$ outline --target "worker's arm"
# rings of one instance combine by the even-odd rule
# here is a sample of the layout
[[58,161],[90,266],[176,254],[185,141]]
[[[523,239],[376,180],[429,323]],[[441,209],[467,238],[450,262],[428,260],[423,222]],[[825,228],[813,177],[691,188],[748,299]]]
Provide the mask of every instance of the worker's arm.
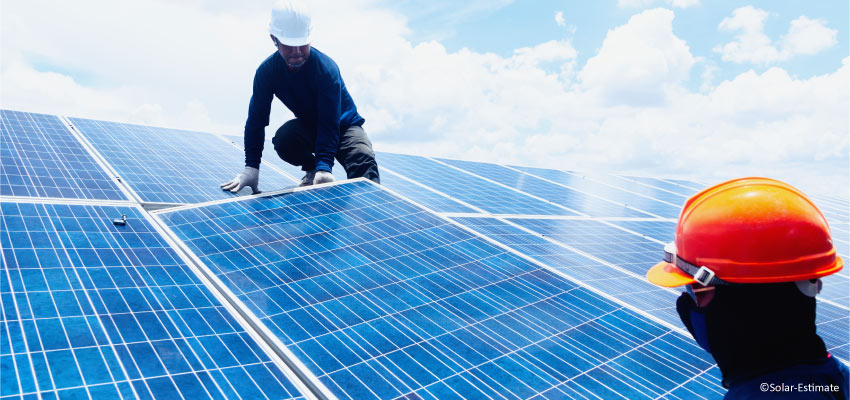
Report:
[[340,122],[342,95],[342,81],[336,66],[332,65],[328,71],[323,71],[323,76],[317,77],[320,81],[317,99],[317,131],[314,151],[316,162],[316,171],[323,171],[331,173],[335,156],[339,146]]
[[249,114],[246,122],[244,134],[245,168],[233,179],[222,184],[221,188],[235,193],[247,186],[251,188],[254,193],[258,193],[259,170],[265,138],[265,128],[269,123],[270,108],[273,97],[273,83],[269,77],[270,65],[265,61],[257,70],[254,77],[253,92],[249,105]]

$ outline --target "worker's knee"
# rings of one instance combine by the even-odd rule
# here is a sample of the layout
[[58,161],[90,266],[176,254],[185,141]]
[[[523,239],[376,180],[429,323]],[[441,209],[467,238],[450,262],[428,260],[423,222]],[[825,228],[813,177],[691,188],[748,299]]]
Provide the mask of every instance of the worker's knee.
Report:
[[281,158],[291,163],[298,161],[303,157],[304,153],[311,153],[314,145],[310,137],[308,128],[303,122],[296,118],[286,122],[277,130],[272,142],[275,150]]

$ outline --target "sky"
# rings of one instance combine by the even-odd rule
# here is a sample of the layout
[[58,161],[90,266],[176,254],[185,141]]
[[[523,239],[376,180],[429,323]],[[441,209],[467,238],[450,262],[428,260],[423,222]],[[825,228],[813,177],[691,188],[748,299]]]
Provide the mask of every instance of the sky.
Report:
[[[809,192],[849,198],[850,192],[850,6],[847,1],[609,0],[605,1],[539,0],[430,0],[314,0],[308,2],[314,17],[313,45],[336,60],[376,150],[557,169],[690,179],[709,184],[740,176],[765,176],[784,180]],[[267,30],[271,1],[75,1],[3,0],[0,4],[0,104],[2,108],[240,135],[246,118],[254,71],[274,49]],[[293,115],[275,100],[268,134]]]

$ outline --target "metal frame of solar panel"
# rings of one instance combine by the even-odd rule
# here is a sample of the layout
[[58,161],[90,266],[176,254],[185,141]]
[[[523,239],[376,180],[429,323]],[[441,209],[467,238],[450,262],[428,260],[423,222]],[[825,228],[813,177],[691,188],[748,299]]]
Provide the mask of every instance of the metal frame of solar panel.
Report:
[[[573,282],[553,270],[494,243],[409,202],[368,181],[360,180],[326,187],[163,210],[154,212],[227,289],[303,362],[332,395],[348,398],[391,398],[416,395],[420,398],[473,397],[527,397],[535,395],[569,397],[622,395],[630,398],[666,396],[694,381],[692,376],[712,369],[710,358],[674,329],[651,321],[628,304],[601,295],[586,284]],[[709,386],[700,387],[708,397],[722,397],[722,388]]]

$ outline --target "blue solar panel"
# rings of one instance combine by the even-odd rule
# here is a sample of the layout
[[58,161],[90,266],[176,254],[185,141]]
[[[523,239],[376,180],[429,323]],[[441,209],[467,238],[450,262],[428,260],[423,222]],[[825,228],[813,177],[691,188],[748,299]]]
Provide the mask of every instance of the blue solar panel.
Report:
[[386,187],[436,212],[461,213],[474,213],[478,211],[468,207],[457,201],[453,200],[446,195],[407,180],[391,172],[383,171],[381,174],[381,184]]
[[416,181],[464,202],[494,214],[566,215],[579,215],[565,209],[482,179],[423,157],[380,152],[377,156],[378,163],[384,168]]
[[661,288],[646,281],[643,275],[611,267],[587,257],[552,241],[495,218],[478,218],[464,217],[453,219],[478,232],[537,260],[569,276],[613,297],[632,305],[636,308],[675,326],[679,326],[679,318],[674,307],[677,294],[673,291]]
[[[231,193],[221,190],[220,184],[233,178],[244,166],[244,152],[216,136],[205,133],[75,118],[69,118],[74,126],[84,135],[130,187],[136,192],[143,202],[182,203],[200,202],[233,197]],[[274,190],[293,186],[293,180],[270,169],[263,169],[260,179],[260,190]],[[246,188],[240,193],[249,195],[251,190]]]
[[[510,221],[565,244],[637,274],[645,274],[647,269],[662,259],[663,253],[663,245],[624,231],[601,222],[588,220],[520,219],[512,219]],[[850,315],[848,315],[848,280],[845,272],[828,276],[823,278],[824,288],[818,299],[827,301],[818,302],[818,331],[827,344],[828,350],[843,360],[850,360],[850,355],[847,351],[847,345],[850,341],[846,334],[850,329]]]
[[690,197],[698,192],[698,190],[685,187],[660,179],[644,177],[626,176],[627,179],[649,186],[657,188],[674,193],[676,193],[686,197]]
[[604,198],[594,197],[567,187],[541,179],[535,176],[497,165],[478,162],[438,159],[443,162],[524,192],[569,208],[589,216],[600,217],[650,217],[654,216],[613,202]]
[[60,120],[57,116],[4,110],[0,110],[0,195],[7,196],[47,197],[60,198],[114,200],[128,200],[117,185]]
[[596,195],[614,201],[627,205],[634,208],[654,214],[661,217],[672,218],[677,218],[681,207],[672,205],[656,199],[640,194],[624,190],[607,184],[583,177],[567,172],[555,170],[529,167],[518,167],[512,167],[520,170],[575,189]]
[[[540,394],[559,397],[618,393],[629,398],[663,396],[712,367],[711,359],[686,338],[631,311],[402,200],[368,182],[359,182],[156,213],[237,297],[256,314],[334,395],[347,398],[369,398],[530,397]],[[723,390],[703,394],[718,399]]]
[[634,193],[644,196],[662,201],[671,204],[676,205],[680,208],[684,204],[688,197],[680,194],[674,193],[639,183],[622,177],[598,173],[591,173],[581,172],[582,176],[593,181],[597,181],[609,185]]
[[668,243],[674,241],[677,222],[673,221],[664,221],[658,220],[652,221],[646,220],[636,221],[614,220],[609,220],[608,222],[664,243]]
[[[0,392],[3,399],[40,396],[66,398],[290,398],[301,396],[291,382],[157,233],[138,207],[115,207],[21,203],[2,203],[0,238],[2,253],[0,260],[0,297],[2,301],[0,324]],[[112,225],[112,219],[123,214],[128,218],[126,226]]]

